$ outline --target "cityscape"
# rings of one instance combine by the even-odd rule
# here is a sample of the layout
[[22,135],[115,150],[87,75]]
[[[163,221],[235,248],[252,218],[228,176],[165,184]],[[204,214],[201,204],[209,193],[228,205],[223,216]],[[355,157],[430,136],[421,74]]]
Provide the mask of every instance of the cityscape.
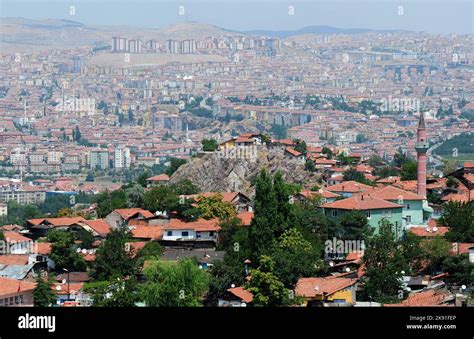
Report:
[[[103,24],[81,11],[93,5],[89,2],[58,2],[47,16],[31,7],[25,14],[6,0],[0,13],[0,307],[278,307],[369,308],[414,307],[468,307],[474,305],[474,69],[472,17],[458,16],[471,31],[441,21],[437,28],[410,25],[410,4],[386,3],[391,20],[350,26],[297,16],[312,3],[277,1],[260,26],[247,18],[238,26],[240,11],[220,18],[215,8],[216,21],[205,21],[213,1],[198,8],[189,2],[166,4],[153,27],[144,13],[142,25],[130,8],[130,21],[121,21],[123,0],[107,12]],[[291,25],[269,24],[271,15],[292,17]],[[473,4],[460,1],[459,12]],[[448,322],[445,334],[457,326]],[[395,19],[409,17],[397,27]],[[162,2],[152,2],[156,12]]]

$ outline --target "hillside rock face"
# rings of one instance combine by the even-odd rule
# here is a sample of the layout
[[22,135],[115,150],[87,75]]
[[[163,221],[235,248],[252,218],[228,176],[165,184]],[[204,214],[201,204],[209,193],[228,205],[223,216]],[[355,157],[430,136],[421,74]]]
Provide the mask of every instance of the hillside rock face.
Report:
[[279,148],[270,149],[265,146],[254,146],[246,149],[243,154],[235,154],[223,151],[219,151],[201,154],[180,167],[173,175],[169,181],[172,183],[185,179],[190,180],[204,191],[220,191],[224,192],[233,191],[239,191],[253,196],[253,185],[255,179],[262,169],[265,168],[273,174],[281,170],[286,181],[303,185],[316,183],[320,176],[318,172],[312,173],[304,169],[304,162],[287,155],[283,149]]

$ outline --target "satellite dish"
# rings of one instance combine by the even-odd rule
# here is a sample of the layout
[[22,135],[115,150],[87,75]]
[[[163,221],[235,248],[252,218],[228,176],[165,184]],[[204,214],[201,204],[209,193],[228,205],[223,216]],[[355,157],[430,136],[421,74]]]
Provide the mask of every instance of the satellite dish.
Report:
[[401,271],[402,276],[404,273],[405,275],[405,271]]
[[82,249],[82,254],[87,254],[87,250],[86,249]]
[[91,248],[89,251],[89,255],[90,253],[92,255],[94,252],[93,248],[92,250]]
[[433,227],[433,230],[432,228],[433,232],[437,232],[438,230],[438,228],[437,227]]
[[62,284],[66,284],[67,280],[65,279],[63,279],[62,282]]
[[235,284],[231,284],[231,288],[235,288]]
[[462,285],[461,288],[461,290],[466,290],[467,286],[466,288],[466,285]]
[[332,268],[334,266],[334,262],[332,261],[330,261],[329,264]]
[[81,248],[77,248],[76,252],[79,253],[81,253]]
[[350,268],[348,266],[346,269],[346,272],[350,272]]
[[55,289],[58,291],[62,290],[61,289],[61,286],[59,285],[57,285]]

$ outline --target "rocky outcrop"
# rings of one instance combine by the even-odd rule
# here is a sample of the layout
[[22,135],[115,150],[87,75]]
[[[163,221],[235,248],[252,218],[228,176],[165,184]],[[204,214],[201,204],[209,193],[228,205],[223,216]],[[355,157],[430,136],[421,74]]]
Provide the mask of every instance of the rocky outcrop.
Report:
[[179,168],[173,175],[170,180],[171,183],[184,179],[188,179],[197,185],[204,191],[240,191],[252,195],[254,182],[261,169],[266,168],[269,172],[274,173],[278,171],[282,172],[285,179],[289,182],[304,185],[315,184],[320,177],[318,172],[312,173],[305,170],[304,161],[299,160],[285,153],[284,149],[278,148],[269,149],[265,146],[250,146],[244,151],[234,153],[227,151],[219,151],[201,154],[197,157],[192,159],[187,163]]

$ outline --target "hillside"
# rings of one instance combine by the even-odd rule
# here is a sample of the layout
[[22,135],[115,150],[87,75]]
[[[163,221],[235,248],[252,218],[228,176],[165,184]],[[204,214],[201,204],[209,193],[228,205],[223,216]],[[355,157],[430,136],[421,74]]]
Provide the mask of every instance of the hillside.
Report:
[[42,20],[36,20],[21,18],[0,18],[0,39],[4,48],[29,49],[39,49],[49,47],[63,47],[98,46],[109,45],[112,37],[117,36],[122,36],[129,39],[136,38],[144,40],[154,39],[163,42],[170,38],[178,40],[189,39],[201,40],[207,37],[217,37],[237,35],[241,34],[212,25],[194,22],[188,22],[175,24],[159,29],[125,26],[92,26],[73,21],[52,19]]
[[239,159],[228,157],[220,156],[218,152],[208,153],[201,157],[193,158],[186,164],[180,167],[173,175],[169,181],[176,182],[183,179],[188,179],[197,185],[204,191],[240,191],[251,195],[253,192],[253,181],[264,167],[272,173],[279,171],[283,173],[285,179],[292,183],[306,185],[309,183],[315,183],[319,178],[319,174],[306,171],[303,164],[292,159],[285,155],[283,150],[274,149],[270,150],[263,146],[259,146],[255,155],[252,159]]

